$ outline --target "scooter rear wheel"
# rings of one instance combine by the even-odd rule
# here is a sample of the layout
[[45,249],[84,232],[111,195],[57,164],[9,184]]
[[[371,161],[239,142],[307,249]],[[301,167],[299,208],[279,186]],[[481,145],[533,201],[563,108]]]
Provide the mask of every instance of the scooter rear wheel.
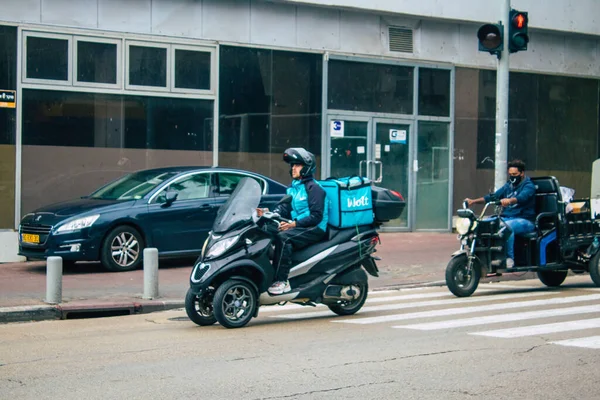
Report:
[[365,282],[353,284],[359,287],[360,291],[359,297],[355,299],[349,301],[333,304],[328,305],[329,309],[336,314],[341,316],[345,316],[352,315],[359,311],[362,307],[367,299],[368,293],[368,284],[369,283]]
[[481,274],[481,270],[478,264],[475,261],[472,267],[470,273],[467,271],[468,261],[466,254],[462,254],[452,258],[447,266],[445,276],[448,289],[457,297],[467,297],[474,293],[478,286]]
[[597,287],[600,287],[600,252],[599,252],[590,260],[589,267],[589,272],[592,279],[594,283]]
[[568,271],[551,271],[553,270],[548,271],[538,270],[537,275],[540,281],[545,285],[549,287],[557,287],[561,285],[564,281],[568,275]]
[[188,289],[185,299],[185,309],[188,316],[195,324],[202,326],[210,326],[217,322],[216,318],[214,314],[211,301],[211,297],[209,294],[205,293],[200,297],[193,293],[191,289]]

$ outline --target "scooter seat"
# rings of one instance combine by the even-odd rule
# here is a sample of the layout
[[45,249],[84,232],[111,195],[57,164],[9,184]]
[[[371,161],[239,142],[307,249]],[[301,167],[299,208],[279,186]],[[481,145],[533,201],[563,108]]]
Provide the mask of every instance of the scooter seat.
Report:
[[300,262],[305,261],[318,253],[331,247],[348,241],[358,234],[367,231],[374,229],[371,225],[364,225],[356,227],[344,229],[340,229],[329,227],[326,236],[328,240],[319,242],[302,249],[293,252],[292,259],[293,264],[296,264]]

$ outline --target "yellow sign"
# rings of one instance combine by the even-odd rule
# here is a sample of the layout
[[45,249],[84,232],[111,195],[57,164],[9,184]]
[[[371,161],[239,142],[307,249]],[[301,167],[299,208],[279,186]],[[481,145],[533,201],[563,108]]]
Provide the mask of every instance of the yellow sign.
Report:
[[0,90],[0,108],[16,108],[16,91],[10,90]]

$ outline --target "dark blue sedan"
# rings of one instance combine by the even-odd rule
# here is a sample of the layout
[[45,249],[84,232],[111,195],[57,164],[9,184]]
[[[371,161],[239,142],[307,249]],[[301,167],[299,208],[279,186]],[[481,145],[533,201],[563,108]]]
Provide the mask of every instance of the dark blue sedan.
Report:
[[79,199],[46,206],[24,216],[19,227],[19,254],[31,259],[44,259],[49,256],[62,256],[64,264],[72,264],[77,261],[100,261],[105,268],[112,271],[125,271],[137,268],[141,262],[142,250],[146,247],[157,247],[161,257],[186,257],[199,255],[219,208],[234,190],[240,179],[249,176],[258,181],[263,191],[261,207],[273,207],[285,193],[286,186],[261,175],[246,171],[214,167],[171,167],[134,172],[110,183],[88,196]]

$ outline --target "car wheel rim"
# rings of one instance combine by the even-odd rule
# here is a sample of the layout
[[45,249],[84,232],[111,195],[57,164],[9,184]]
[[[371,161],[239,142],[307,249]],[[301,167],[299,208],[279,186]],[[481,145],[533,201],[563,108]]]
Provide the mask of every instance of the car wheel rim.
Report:
[[223,299],[223,312],[227,319],[234,322],[242,320],[253,310],[254,302],[252,294],[248,288],[241,286],[234,286],[228,290]]
[[111,253],[113,261],[121,267],[126,267],[130,266],[136,262],[138,258],[140,249],[139,248],[139,243],[136,237],[132,234],[128,232],[122,232],[113,239],[111,246]]

